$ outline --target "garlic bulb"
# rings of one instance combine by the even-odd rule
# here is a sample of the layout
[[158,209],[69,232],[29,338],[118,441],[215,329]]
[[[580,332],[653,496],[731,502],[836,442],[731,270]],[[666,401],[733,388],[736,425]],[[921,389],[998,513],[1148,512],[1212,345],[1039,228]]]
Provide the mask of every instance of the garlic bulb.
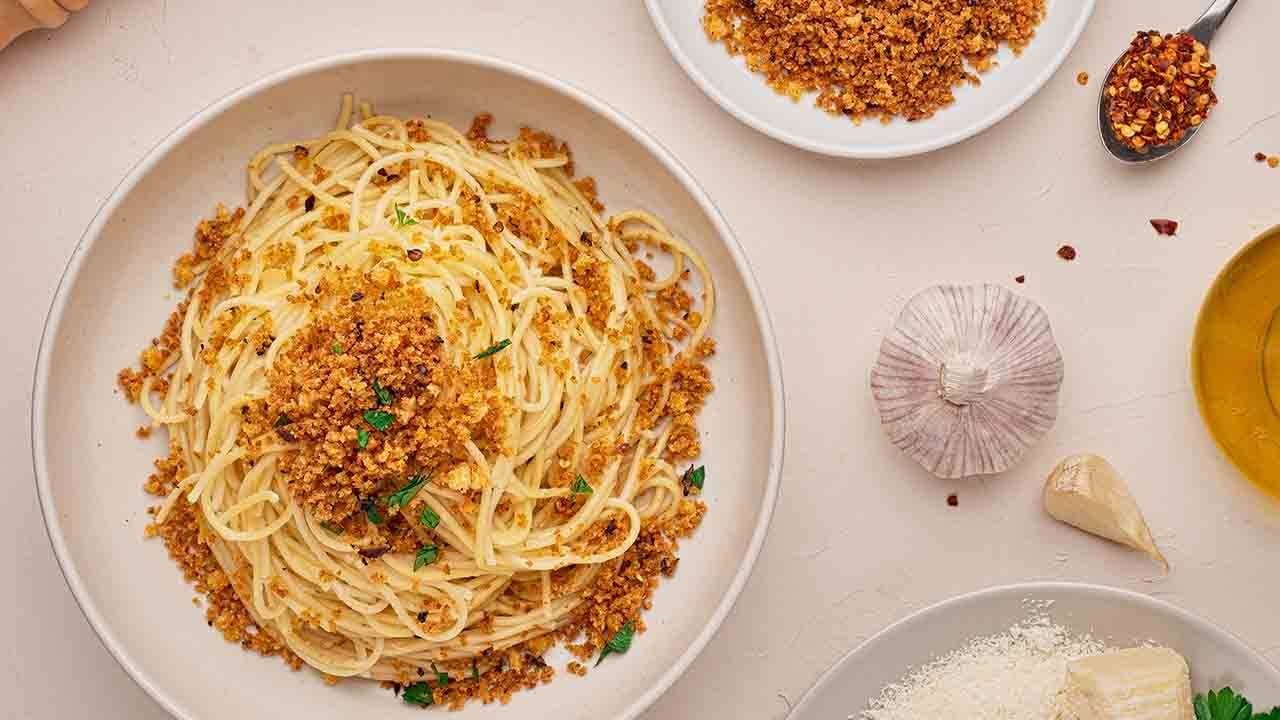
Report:
[[1004,288],[989,284],[971,286],[939,285],[915,295],[903,309],[892,331],[884,338],[878,359],[871,373],[871,385],[885,431],[894,444],[934,474],[947,479],[999,473],[1015,464],[1029,446],[1042,437],[1056,421],[1064,365],[1046,314],[1038,305]]
[[1110,464],[1102,457],[1090,454],[1082,454],[1065,458],[1051,473],[1046,481],[1043,492],[1043,500],[1046,511],[1054,518],[1085,531],[1144,552],[1162,565],[1167,573],[1170,565],[1154,543],[1147,524],[1136,501],[1124,481]]

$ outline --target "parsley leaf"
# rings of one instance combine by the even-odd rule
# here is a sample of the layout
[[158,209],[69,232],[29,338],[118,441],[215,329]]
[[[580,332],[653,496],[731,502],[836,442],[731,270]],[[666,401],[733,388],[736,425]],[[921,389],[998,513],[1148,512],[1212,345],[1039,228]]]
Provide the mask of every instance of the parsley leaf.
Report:
[[601,652],[596,664],[597,666],[602,662],[605,657],[612,653],[626,653],[630,648],[634,635],[634,627],[631,622],[627,622],[620,628],[610,640],[608,640]]
[[512,341],[509,339],[504,339],[474,356],[474,359],[483,359],[491,356],[510,346]]
[[429,507],[424,507],[420,515],[420,520],[422,524],[432,529],[437,528],[441,521],[440,516],[433,510]]
[[361,504],[361,508],[365,512],[367,519],[371,524],[380,525],[384,523],[386,518],[381,512],[375,500],[371,499],[364,499]]
[[1254,714],[1252,720],[1280,720],[1280,706],[1277,706],[1267,713],[1259,714]]
[[395,211],[398,225],[402,227],[418,224],[418,221],[412,216],[403,211],[401,207],[397,205]]
[[380,385],[376,377],[373,381],[372,387],[375,394],[378,406],[382,406],[391,404],[394,398],[392,392],[388,389]]
[[395,417],[392,413],[380,410],[368,410],[363,413],[363,419],[376,430],[385,431],[394,422]]
[[407,484],[399,490],[388,497],[387,502],[388,507],[394,505],[402,508],[406,506],[410,503],[427,479],[422,473],[415,473],[409,480]]
[[341,355],[344,353],[344,349],[342,345],[335,342],[331,347],[332,352],[337,355]]
[[414,568],[415,571],[424,566],[435,563],[439,557],[439,548],[434,545],[426,545],[419,549],[415,555]]
[[450,681],[450,678],[448,674],[439,670],[433,661],[431,666],[434,673],[436,673],[437,681],[437,685],[440,687],[444,687],[448,685]]
[[360,449],[366,448],[369,442],[370,437],[369,432],[364,428],[362,427],[357,429],[357,444]]
[[274,423],[274,428],[280,428],[288,425],[292,423],[291,418],[286,414],[281,413],[277,418]]
[[333,524],[325,521],[319,523],[322,528],[331,533],[340,535],[343,533],[343,529]]
[[593,490],[586,480],[581,474],[577,474],[575,480],[571,486],[571,492],[578,494],[591,494]]
[[1212,691],[1206,694],[1196,695],[1194,702],[1194,709],[1197,720],[1250,720],[1252,716],[1252,705],[1241,696],[1237,695],[1230,687],[1225,687],[1216,692]]
[[429,706],[433,704],[434,700],[431,687],[425,682],[417,682],[405,688],[402,697],[406,703],[422,706]]
[[696,467],[690,466],[683,476],[681,482],[685,489],[686,495],[691,488],[696,488],[700,493],[703,488],[705,480],[705,466],[698,466]]
[[475,659],[473,659],[472,667],[472,671],[471,675],[474,680],[479,681],[480,677],[480,673]]

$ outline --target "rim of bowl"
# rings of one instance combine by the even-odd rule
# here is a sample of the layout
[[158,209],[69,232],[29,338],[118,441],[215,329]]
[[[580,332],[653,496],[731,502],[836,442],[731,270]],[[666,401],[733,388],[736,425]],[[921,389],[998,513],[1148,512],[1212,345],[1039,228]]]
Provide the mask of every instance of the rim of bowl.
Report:
[[1066,42],[1053,57],[1048,65],[1026,86],[1007,101],[974,123],[955,131],[924,141],[895,143],[884,145],[830,143],[811,139],[760,118],[735,103],[703,74],[678,44],[658,4],[660,0],[644,0],[651,20],[672,56],[705,95],[744,124],[781,142],[812,152],[830,156],[859,159],[891,159],[927,153],[964,141],[988,129],[1010,115],[1039,91],[1058,70],[1076,45],[1096,6],[1096,0],[1083,0],[1080,15],[1071,29]]
[[1271,675],[1274,682],[1280,686],[1280,670],[1250,645],[1236,635],[1193,613],[1169,602],[1145,594],[1122,588],[1092,583],[1057,581],[1040,581],[999,585],[968,592],[948,598],[911,613],[887,626],[843,655],[826,670],[804,694],[787,717],[799,718],[800,714],[835,677],[843,666],[865,648],[925,616],[945,611],[953,607],[995,595],[1058,592],[1080,592],[1122,598],[1174,616],[1184,622],[1235,647],[1254,660]]
[[771,319],[756,278],[744,250],[715,204],[686,168],[669,150],[617,109],[573,84],[506,59],[468,51],[436,48],[387,48],[348,52],[302,62],[272,73],[233,91],[194,113],[139,160],[108,195],[77,243],[59,281],[41,335],[32,388],[31,441],[37,493],[47,533],[62,574],[81,611],[103,645],[138,686],[173,716],[186,719],[194,716],[152,680],[125,649],[90,597],[65,543],[61,523],[54,510],[48,479],[46,424],[50,345],[60,326],[69,291],[81,269],[87,251],[100,234],[105,222],[123,199],[160,160],[195,131],[246,98],[308,74],[363,62],[393,60],[443,60],[473,65],[509,74],[550,90],[580,104],[627,133],[673,174],[710,220],[742,278],[764,346],[773,405],[768,474],[763,499],[746,552],[728,589],[705,627],[657,681],[629,704],[622,718],[636,718],[670,688],[712,639],[734,606],[758,559],[779,494],[785,443],[785,397],[780,357]]
[[1198,309],[1190,349],[1190,377],[1197,404],[1198,413],[1203,428],[1219,451],[1236,471],[1253,488],[1270,498],[1272,494],[1265,491],[1260,483],[1251,477],[1210,424],[1207,408],[1208,400],[1205,393],[1206,379],[1200,358],[1205,331],[1206,311],[1214,296],[1226,282],[1228,273],[1235,269],[1246,255],[1265,242],[1280,242],[1280,224],[1269,227],[1250,239],[1231,256],[1217,272],[1205,292]]

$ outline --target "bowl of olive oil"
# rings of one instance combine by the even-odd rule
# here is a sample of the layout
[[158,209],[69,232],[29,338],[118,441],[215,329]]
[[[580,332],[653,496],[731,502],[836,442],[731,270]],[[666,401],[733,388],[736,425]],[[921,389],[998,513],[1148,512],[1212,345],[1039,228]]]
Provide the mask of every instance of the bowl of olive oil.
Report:
[[1192,348],[1192,379],[1202,417],[1219,447],[1247,478],[1275,497],[1280,498],[1280,225],[1263,233],[1238,252],[1216,278],[1201,307]]

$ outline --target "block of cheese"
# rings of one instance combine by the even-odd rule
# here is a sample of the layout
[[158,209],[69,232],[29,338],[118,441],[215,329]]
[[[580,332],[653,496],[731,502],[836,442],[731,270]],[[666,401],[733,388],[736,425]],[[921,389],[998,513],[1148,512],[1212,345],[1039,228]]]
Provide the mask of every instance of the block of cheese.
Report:
[[1194,720],[1193,700],[1187,663],[1179,653],[1165,647],[1140,647],[1115,651],[1076,660],[1068,663],[1067,676],[1061,697],[1064,720]]

